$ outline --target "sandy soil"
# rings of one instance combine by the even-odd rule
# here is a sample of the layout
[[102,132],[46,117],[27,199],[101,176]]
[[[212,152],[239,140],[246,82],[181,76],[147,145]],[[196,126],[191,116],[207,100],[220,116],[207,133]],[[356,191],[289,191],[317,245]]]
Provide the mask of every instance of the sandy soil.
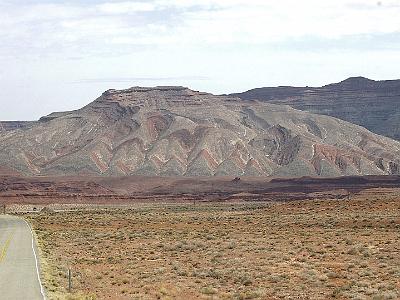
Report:
[[[45,274],[45,285],[52,299],[88,299],[400,299],[400,191],[395,189],[369,189],[352,195],[351,199],[332,199],[270,203],[243,203],[153,204],[139,205],[121,209],[107,208],[66,212],[31,214],[24,215],[32,224],[38,237]],[[67,295],[66,268],[71,268],[73,273],[73,294]]]

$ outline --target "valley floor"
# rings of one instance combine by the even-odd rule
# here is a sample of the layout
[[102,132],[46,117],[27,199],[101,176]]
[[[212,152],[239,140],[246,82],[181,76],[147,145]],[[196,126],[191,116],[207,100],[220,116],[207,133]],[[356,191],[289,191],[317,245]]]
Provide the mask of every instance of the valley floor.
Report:
[[[395,191],[383,193],[364,191],[346,200],[319,200],[270,203],[202,204],[149,204],[120,208],[24,214],[37,234],[43,264],[44,282],[50,299],[396,299],[400,298],[400,193]],[[72,294],[68,295],[66,271],[70,267],[72,271]]]

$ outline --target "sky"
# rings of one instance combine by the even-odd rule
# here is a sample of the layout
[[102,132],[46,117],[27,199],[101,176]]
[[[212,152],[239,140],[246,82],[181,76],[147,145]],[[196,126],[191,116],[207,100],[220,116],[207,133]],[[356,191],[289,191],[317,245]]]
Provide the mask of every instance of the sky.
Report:
[[0,120],[35,120],[54,111],[62,111],[80,108],[100,96],[103,91],[113,88],[118,89],[139,86],[177,85],[217,94],[245,91],[255,87],[284,85],[307,86],[319,86],[343,80],[351,76],[362,76],[377,80],[400,79],[400,0],[185,0],[110,1],[92,0],[82,1],[26,0],[14,1],[0,0]]

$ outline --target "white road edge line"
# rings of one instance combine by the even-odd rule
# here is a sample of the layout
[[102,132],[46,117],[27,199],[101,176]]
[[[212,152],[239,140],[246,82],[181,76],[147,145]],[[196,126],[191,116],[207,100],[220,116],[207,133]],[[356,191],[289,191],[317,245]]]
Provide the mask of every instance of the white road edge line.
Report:
[[44,300],[46,300],[46,298],[43,286],[41,280],[39,270],[38,261],[36,252],[35,247],[34,234],[31,225],[24,219],[23,219],[29,228],[31,232],[32,240],[32,244],[31,244],[35,260],[36,267],[36,271],[38,280],[40,287],[40,291],[42,295]]

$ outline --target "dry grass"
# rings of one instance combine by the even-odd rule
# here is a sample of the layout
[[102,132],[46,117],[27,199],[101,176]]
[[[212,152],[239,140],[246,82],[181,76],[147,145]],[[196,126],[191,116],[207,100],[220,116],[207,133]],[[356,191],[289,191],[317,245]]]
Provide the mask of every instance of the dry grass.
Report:
[[[400,299],[400,199],[369,199],[361,196],[352,200],[309,201],[271,204],[205,204],[194,206],[187,205],[140,207],[130,209],[69,212],[50,214],[33,214],[26,216],[33,225],[39,239],[42,259],[46,262],[44,269],[47,273],[45,284],[51,299],[268,299]],[[65,297],[67,284],[66,269],[69,265],[73,271],[74,292],[81,294]]]

